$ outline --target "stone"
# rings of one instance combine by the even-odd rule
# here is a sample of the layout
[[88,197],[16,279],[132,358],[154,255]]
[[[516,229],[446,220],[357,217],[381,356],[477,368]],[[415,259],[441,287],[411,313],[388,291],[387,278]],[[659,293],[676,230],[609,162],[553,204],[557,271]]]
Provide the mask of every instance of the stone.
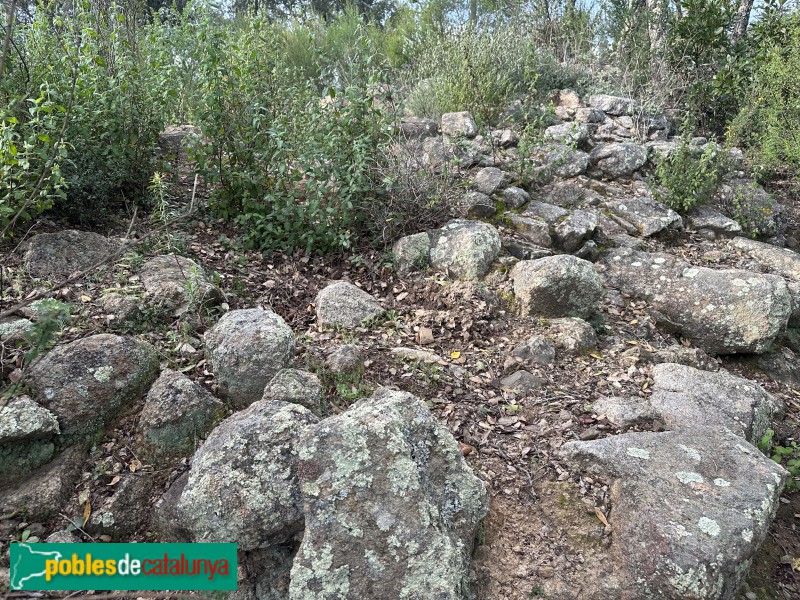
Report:
[[192,534],[182,521],[182,517],[178,510],[178,504],[189,478],[189,471],[186,471],[175,480],[153,506],[150,527],[156,534],[159,542],[174,543],[187,543],[192,541]]
[[611,200],[605,203],[606,208],[616,215],[634,226],[638,234],[644,237],[648,237],[666,230],[682,228],[683,224],[682,218],[676,212],[650,197],[634,197],[630,196]]
[[554,142],[562,144],[577,146],[586,142],[589,138],[589,129],[584,123],[577,122],[554,125],[546,128],[544,132],[544,137],[546,141]]
[[28,396],[21,396],[0,407],[0,478],[7,483],[17,481],[28,475],[35,469],[51,459],[55,451],[54,439],[60,433],[57,418],[49,411],[34,403]]
[[72,495],[76,484],[79,479],[87,453],[83,446],[76,445],[66,449],[52,461],[42,466],[27,477],[21,483],[9,486],[7,482],[0,483],[0,507],[4,515],[19,512],[31,520],[45,520],[58,514]]
[[790,249],[779,248],[772,245],[742,237],[736,237],[729,242],[729,247],[737,253],[741,253],[753,260],[763,268],[794,281],[800,282],[800,254]]
[[448,165],[456,159],[453,148],[445,144],[441,137],[428,137],[423,140],[420,150],[420,161],[425,168],[437,171]]
[[548,256],[552,256],[553,252],[549,249],[524,240],[520,240],[511,238],[504,238],[502,242],[502,249],[512,257],[522,260],[532,260]]
[[502,195],[503,204],[508,208],[512,209],[516,209],[520,208],[530,201],[530,196],[527,192],[520,188],[515,186],[511,186],[503,190]]
[[45,540],[45,543],[81,543],[81,540],[73,532],[65,530],[57,530],[49,535]]
[[553,225],[569,215],[570,211],[553,204],[537,201],[531,201],[522,215],[532,217],[537,217],[543,220],[548,224]]
[[699,206],[691,209],[687,215],[689,226],[695,230],[706,229],[713,231],[716,235],[722,235],[731,237],[741,233],[742,229],[739,223],[727,217],[720,212],[708,206]]
[[589,96],[588,103],[589,107],[614,116],[630,116],[637,107],[634,99],[624,97],[601,94]]
[[513,373],[501,379],[500,384],[502,388],[513,392],[522,396],[527,396],[532,392],[542,387],[546,382],[543,378],[537,377],[525,370],[518,370]]
[[756,369],[764,373],[773,381],[784,384],[793,389],[800,387],[800,362],[797,356],[790,348],[785,347],[781,347],[772,352],[745,358],[743,362],[748,366]]
[[512,270],[510,275],[513,282],[515,296],[523,313],[547,317],[559,317],[574,316],[586,319],[596,311],[602,291],[599,277],[591,263],[568,255],[559,255],[531,261],[520,261]]
[[592,236],[597,226],[598,222],[597,218],[594,212],[577,209],[568,216],[557,224],[554,229],[555,235],[554,237],[556,245],[566,252],[570,253],[574,252],[580,248],[586,240]]
[[547,337],[552,340],[555,344],[556,349],[571,354],[578,354],[592,350],[597,347],[597,337],[594,328],[584,320],[576,317],[567,317],[558,319],[550,319],[548,322]]
[[575,109],[581,107],[581,101],[578,93],[570,89],[563,89],[558,91],[554,94],[553,101],[555,105],[568,108]]
[[587,170],[590,163],[588,153],[578,150],[574,150],[571,146],[561,146],[555,148],[548,153],[546,160],[553,175],[562,178],[572,178],[584,174]]
[[210,283],[203,268],[191,259],[175,255],[159,255],[145,262],[138,273],[150,304],[162,307],[175,317],[189,310],[195,310],[199,308],[208,308],[218,305],[222,302],[222,295],[219,289]]
[[486,274],[494,261],[498,257],[501,247],[500,237],[496,228],[491,225],[477,221],[455,220],[438,230],[435,243],[433,243],[430,253],[431,264],[436,269],[447,272],[450,276],[466,280],[476,279]]
[[655,410],[648,400],[638,397],[601,397],[592,403],[593,412],[599,416],[604,415],[609,422],[619,427],[626,428],[651,422],[660,417],[659,413]]
[[505,149],[515,147],[519,144],[519,136],[511,129],[505,129],[492,131],[492,136],[495,141],[500,147]]
[[403,360],[433,364],[438,363],[441,359],[438,355],[432,352],[418,349],[403,347],[390,348],[390,352],[393,357]]
[[64,278],[77,272],[86,270],[107,258],[117,251],[120,245],[117,241],[106,238],[96,233],[72,230],[65,230],[60,232],[34,235],[28,242],[24,258],[24,269],[30,275],[36,277],[51,277]]
[[333,347],[327,354],[324,366],[334,373],[342,373],[351,372],[363,368],[364,354],[363,350],[357,346],[352,344],[344,344]]
[[513,348],[510,354],[513,358],[517,359],[522,362],[543,366],[550,366],[555,362],[556,346],[552,341],[540,335],[534,335],[524,341]]
[[260,399],[267,384],[278,371],[288,365],[294,356],[295,340],[291,329],[280,316],[270,310],[255,308],[229,311],[205,334],[206,355],[212,367],[219,394],[236,407],[243,408]]
[[275,401],[260,401],[230,416],[214,429],[194,456],[189,477],[178,504],[178,511],[185,526],[191,531],[195,542],[235,542],[240,550],[248,551],[284,542],[303,529],[303,511],[297,477],[298,471],[297,443],[305,428],[317,422],[317,418],[303,406]]
[[474,184],[477,190],[482,193],[490,196],[501,191],[508,183],[508,177],[503,171],[495,167],[485,167],[480,170],[475,177]]
[[167,126],[158,136],[158,144],[162,157],[169,161],[177,160],[184,161],[187,159],[187,149],[192,140],[202,137],[202,132],[198,127],[191,125],[178,125],[176,126]]
[[637,144],[625,142],[626,143],[603,143],[596,146],[589,155],[590,163],[595,167],[605,176],[611,179],[630,176],[647,162],[648,152],[646,148]]
[[21,318],[15,318],[8,320],[0,321],[0,342],[11,344],[23,341],[26,335],[32,330],[33,324],[29,319]]
[[439,128],[436,122],[430,119],[412,116],[413,117],[404,117],[401,122],[400,129],[401,134],[405,139],[416,140],[420,140],[430,137],[437,136]]
[[475,191],[468,191],[462,198],[460,210],[460,214],[468,218],[475,219],[487,219],[493,217],[497,213],[497,209],[493,200],[487,195],[481,192]]
[[262,397],[262,401],[275,401],[292,403],[301,405],[316,414],[320,414],[322,409],[322,402],[324,398],[324,390],[321,382],[315,374],[305,371],[289,368],[280,370],[267,386]]
[[681,334],[706,352],[717,354],[760,353],[767,351],[785,329],[792,310],[792,300],[785,281],[777,276],[734,270],[718,270],[694,266],[669,254],[641,252],[625,248],[617,248],[606,254],[598,264],[607,285],[638,299],[647,300],[657,324],[669,332]]
[[33,390],[36,402],[57,416],[62,436],[82,436],[92,434],[103,426],[120,411],[139,401],[158,375],[159,364],[157,352],[153,346],[141,340],[109,334],[97,334],[65,344],[56,346],[32,367],[26,380]]
[[711,428],[656,433],[630,433],[587,442],[567,442],[560,450],[561,459],[571,468],[590,475],[612,480],[610,501],[613,508],[609,518],[612,534],[609,570],[619,576],[619,589],[612,592],[610,598],[716,599],[733,598],[746,576],[754,555],[765,538],[787,476],[783,469],[733,433]]
[[733,375],[724,370],[710,372],[683,365],[666,363],[655,365],[652,371],[653,383],[650,403],[659,414],[668,429],[686,429],[701,426],[723,427],[753,443],[759,442],[775,418],[781,416],[783,411],[782,403],[756,383]]
[[90,533],[97,535],[108,535],[117,540],[122,540],[138,531],[148,521],[150,512],[142,509],[148,505],[150,493],[153,486],[153,473],[125,473],[115,487],[113,495],[105,499],[102,505],[94,510],[84,528]]
[[384,313],[384,309],[372,295],[352,284],[344,281],[338,281],[327,286],[318,293],[315,299],[317,322],[320,327],[341,327],[347,329],[353,329],[363,326],[365,321],[376,318]]
[[668,363],[673,363],[685,365],[698,369],[710,371],[715,371],[719,369],[718,363],[702,350],[698,348],[691,348],[676,344],[659,350],[652,351],[639,345],[639,357],[642,361],[653,364]]
[[575,120],[582,123],[589,123],[593,124],[602,123],[606,120],[607,116],[604,112],[595,108],[586,107],[576,109],[575,114]]
[[165,369],[150,389],[139,417],[139,423],[146,456],[156,460],[172,460],[191,455],[199,442],[211,429],[215,421],[222,416],[223,405],[202,386],[177,371]]
[[478,133],[478,128],[472,116],[469,112],[451,112],[442,114],[441,121],[441,131],[444,135],[451,136],[462,136],[468,138],[474,138]]
[[430,236],[424,232],[403,237],[398,240],[393,246],[393,257],[399,273],[405,274],[418,269],[424,269],[429,263],[429,254],[431,242]]
[[487,512],[487,493],[481,481],[471,472],[451,434],[441,426],[422,400],[403,392],[380,389],[371,398],[360,401],[347,410],[307,429],[299,444],[300,464],[298,468],[305,516],[305,531],[291,570],[290,600],[392,598],[431,598],[455,600],[468,596],[470,559],[478,525]]
[[513,213],[506,215],[510,226],[521,235],[535,244],[540,247],[547,248],[552,247],[552,240],[549,232],[550,228],[546,222],[539,218],[534,218]]
[[585,182],[580,179],[565,181],[556,181],[540,188],[540,198],[549,205],[554,205],[561,208],[562,210],[567,209],[572,210],[576,208],[584,208],[590,205],[596,204],[593,197],[597,194],[594,191],[587,189],[586,184],[593,185],[588,181]]
[[142,315],[141,307],[142,303],[140,297],[130,294],[126,294],[113,292],[104,295],[97,299],[97,304],[106,315],[106,319],[109,323],[109,327],[120,330],[127,331],[135,330],[137,326],[141,326],[146,320]]

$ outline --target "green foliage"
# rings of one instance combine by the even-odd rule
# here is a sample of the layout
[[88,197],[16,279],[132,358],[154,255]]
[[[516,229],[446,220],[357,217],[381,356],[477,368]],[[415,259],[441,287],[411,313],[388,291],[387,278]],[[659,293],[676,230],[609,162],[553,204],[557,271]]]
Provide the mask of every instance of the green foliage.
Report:
[[24,364],[29,365],[45,350],[50,346],[55,339],[56,334],[60,332],[70,320],[71,309],[70,305],[54,300],[43,300],[36,303],[37,319],[26,335],[26,341],[30,347],[25,356]]
[[786,489],[791,492],[795,492],[800,490],[800,446],[795,440],[786,440],[786,445],[777,444],[774,439],[775,431],[770,428],[759,442],[758,447],[761,451],[768,455],[775,462],[782,465],[789,473],[786,485]]
[[747,147],[749,158],[764,176],[777,172],[787,172],[794,177],[800,176],[800,14],[795,13],[778,20],[778,24],[774,24],[769,37],[763,40],[764,45],[755,57],[750,88],[742,109],[731,124],[731,135]]
[[653,191],[655,198],[674,210],[684,212],[694,207],[708,203],[717,189],[728,168],[727,154],[725,150],[713,142],[707,144],[702,151],[690,145],[688,136],[685,136],[678,148],[667,157],[660,160],[655,167]]
[[55,198],[64,196],[64,183],[60,169],[66,155],[66,148],[60,143],[60,134],[66,114],[66,108],[59,104],[55,95],[47,85],[43,83],[37,98],[26,98],[0,111],[0,233],[10,227],[12,221],[19,213],[18,222],[27,220],[51,206]]
[[431,37],[416,61],[413,78],[417,85],[409,100],[409,108],[415,114],[438,119],[442,113],[466,110],[472,113],[480,125],[494,124],[501,113],[512,100],[535,93],[538,76],[537,67],[537,54],[533,40],[522,28],[507,27],[490,30],[469,29],[460,35]]
[[[338,89],[331,87],[327,98],[319,99],[316,82],[301,67],[284,65],[280,37],[270,24],[254,21],[238,30],[218,26],[209,18],[196,27],[199,83],[194,100],[194,120],[207,137],[193,149],[199,170],[216,188],[213,206],[222,217],[233,218],[247,227],[249,247],[264,251],[302,249],[306,251],[328,252],[350,247],[354,238],[380,224],[366,222],[365,211],[381,192],[376,169],[384,158],[395,120],[378,75],[380,64],[367,36],[359,38],[346,72],[349,84]],[[319,77],[334,76],[325,72]]]

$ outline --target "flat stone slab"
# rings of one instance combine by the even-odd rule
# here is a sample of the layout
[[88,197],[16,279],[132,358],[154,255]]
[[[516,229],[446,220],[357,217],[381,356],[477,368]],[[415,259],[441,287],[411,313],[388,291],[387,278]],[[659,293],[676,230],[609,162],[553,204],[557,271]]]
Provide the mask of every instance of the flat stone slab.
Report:
[[681,217],[673,210],[651,198],[643,197],[626,197],[605,202],[605,206],[614,214],[635,226],[639,234],[645,237],[649,237],[667,229],[680,229],[683,225]]
[[775,513],[786,476],[785,470],[735,434],[714,429],[656,433],[630,433],[587,442],[569,442],[560,449],[561,459],[578,471],[611,480],[611,510],[608,518],[612,529],[611,564],[608,569],[618,578],[618,598],[640,598],[713,600],[733,598],[748,572],[753,556],[764,539]]
[[42,277],[47,276],[59,276],[64,277],[76,272],[85,270],[108,256],[119,248],[119,242],[107,238],[97,233],[73,230],[66,230],[55,233],[35,235],[28,243],[24,259],[24,268],[30,275]]
[[732,250],[743,253],[765,268],[772,272],[792,280],[800,282],[800,254],[790,249],[781,248],[765,243],[741,237],[736,237],[729,242],[729,246]]

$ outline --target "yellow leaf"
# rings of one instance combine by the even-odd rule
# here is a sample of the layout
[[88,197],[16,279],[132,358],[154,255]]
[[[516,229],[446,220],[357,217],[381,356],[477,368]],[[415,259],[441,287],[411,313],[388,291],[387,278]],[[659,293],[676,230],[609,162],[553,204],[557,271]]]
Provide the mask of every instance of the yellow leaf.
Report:
[[603,359],[604,357],[598,352],[589,352],[589,355],[597,359]]
[[634,319],[629,323],[632,325],[638,324],[638,319]]
[[792,563],[792,569],[796,571],[800,571],[800,558],[796,558]]
[[642,385],[642,390],[646,390],[649,386],[649,382],[645,382],[643,386]]
[[638,342],[633,340],[629,340],[627,343],[631,345],[638,345]]
[[85,525],[88,521],[91,514],[91,504],[88,498],[85,504],[83,514],[84,523]]
[[598,507],[595,507],[595,513],[597,517],[605,526],[609,526],[609,523],[605,515],[602,510]]
[[460,358],[461,354],[459,351],[454,351],[450,355],[452,359],[456,359]]
[[91,301],[93,299],[88,295],[84,294],[80,296],[81,301],[85,303],[87,303]]

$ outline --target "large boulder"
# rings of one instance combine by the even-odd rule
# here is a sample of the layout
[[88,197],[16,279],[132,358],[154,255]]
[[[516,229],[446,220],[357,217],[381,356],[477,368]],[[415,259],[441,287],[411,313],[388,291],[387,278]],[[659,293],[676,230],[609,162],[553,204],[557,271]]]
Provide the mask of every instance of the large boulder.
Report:
[[589,166],[589,155],[585,152],[579,150],[575,150],[569,146],[558,146],[547,153],[546,160],[553,175],[563,178],[569,178],[576,177],[585,173]]
[[571,253],[577,251],[587,239],[591,238],[597,226],[598,222],[597,216],[594,212],[577,209],[568,216],[559,222],[554,228],[556,245],[566,252]]
[[785,482],[786,471],[732,432],[707,428],[657,433],[630,433],[588,442],[569,442],[560,449],[562,459],[575,470],[611,481],[611,504],[613,508],[609,518],[612,534],[610,570],[619,580],[618,587],[607,597],[709,600],[732,599],[746,576],[753,557],[767,533]]
[[292,360],[295,349],[295,339],[291,329],[280,316],[270,310],[255,308],[227,312],[205,335],[207,357],[213,369],[220,395],[238,407],[244,407],[260,399],[267,384],[275,374]]
[[148,392],[139,420],[139,425],[146,454],[158,460],[176,459],[192,454],[198,441],[205,436],[222,413],[223,405],[204,388],[181,373],[166,368]]
[[636,101],[630,98],[602,94],[598,94],[589,97],[588,102],[589,107],[602,112],[615,116],[630,116],[636,108]]
[[647,149],[639,144],[627,143],[605,143],[597,145],[589,155],[590,163],[600,171],[605,177],[612,178],[627,177],[631,175],[646,163],[648,156]]
[[75,485],[80,478],[84,462],[87,456],[86,449],[79,444],[68,448],[50,462],[27,474],[26,478],[18,484],[10,485],[6,480],[0,486],[0,508],[4,514],[20,513],[32,520],[44,520],[56,515],[62,510],[73,493]]
[[494,261],[500,253],[501,241],[497,229],[491,225],[477,221],[455,220],[435,232],[435,239],[430,252],[431,265],[435,268],[446,272],[451,276],[467,280],[479,278],[486,274]]
[[688,214],[689,225],[694,229],[700,231],[706,230],[712,232],[716,235],[727,236],[734,236],[742,233],[741,225],[732,219],[727,217],[719,211],[709,206],[698,206],[691,209]]
[[707,352],[722,354],[766,352],[785,328],[792,310],[791,296],[784,280],[777,276],[734,270],[716,270],[694,266],[670,254],[648,253],[623,248],[609,252],[603,259],[600,266],[607,285],[638,299],[644,299],[648,301],[658,324],[672,332],[679,333]]
[[769,244],[742,237],[737,237],[729,242],[729,247],[736,252],[744,254],[764,269],[800,283],[800,254],[790,249],[779,248]]
[[212,306],[221,303],[222,297],[220,290],[209,282],[203,268],[191,259],[175,255],[159,255],[144,263],[139,272],[139,277],[151,303],[162,307],[171,313]]
[[451,136],[462,136],[468,138],[474,138],[478,132],[477,126],[471,114],[465,111],[463,112],[444,113],[441,118],[441,131],[444,135]]
[[152,345],[138,339],[107,334],[97,334],[54,348],[32,367],[26,380],[34,391],[34,397],[38,404],[49,410],[57,417],[62,435],[89,435],[102,427],[122,409],[138,401],[157,377],[159,368],[158,353]]
[[35,403],[28,396],[21,396],[0,407],[0,479],[7,482],[17,480],[29,474],[34,469],[51,459],[55,451],[54,438],[59,432],[58,420],[51,412]]
[[320,380],[315,374],[305,371],[289,368],[280,370],[266,387],[262,400],[285,402],[298,404],[310,410],[315,414],[320,414],[322,409],[322,403],[324,396],[324,389]]
[[506,215],[509,225],[522,236],[537,245],[544,248],[548,248],[552,246],[552,239],[550,235],[550,228],[547,222],[539,218],[512,213]]
[[426,232],[401,237],[393,246],[393,256],[399,272],[405,274],[416,269],[424,269],[429,264],[429,255],[431,243],[430,237]]
[[400,131],[403,137],[410,140],[420,140],[438,135],[438,125],[435,121],[425,118],[412,116],[403,118],[400,127]]
[[687,429],[707,425],[721,426],[745,438],[752,443],[758,443],[770,427],[774,419],[782,413],[782,403],[756,383],[733,375],[723,370],[712,372],[697,369],[685,365],[665,363],[653,366],[652,376],[654,380],[650,402],[668,429]]
[[345,412],[307,429],[299,444],[300,463],[298,468],[306,523],[304,535],[291,572],[290,600],[431,598],[457,600],[469,597],[469,566],[476,529],[487,512],[487,494],[482,483],[467,466],[452,435],[439,425],[422,400],[403,392],[381,389],[371,398],[358,403]]
[[631,224],[641,236],[647,237],[669,229],[680,229],[683,225],[682,218],[673,210],[651,198],[642,196],[638,197],[629,197],[612,199],[605,203],[606,208],[615,215]]
[[24,258],[24,268],[30,275],[40,277],[50,276],[59,277],[65,277],[79,271],[83,271],[108,257],[119,248],[119,242],[104,237],[96,233],[72,230],[67,230],[54,233],[36,235],[29,240]]
[[788,222],[787,212],[780,203],[754,180],[735,178],[724,182],[717,191],[716,198],[719,204],[726,207],[742,227],[745,233],[778,242],[783,245]]
[[384,310],[373,296],[349,282],[339,281],[324,287],[318,294],[315,301],[317,321],[321,327],[340,327],[352,329],[362,326],[364,322],[383,314]]
[[312,413],[299,405],[273,401],[263,402],[259,401],[228,418],[212,431],[204,445],[195,453],[189,478],[179,500],[177,509],[182,521],[198,542],[236,542],[240,550],[247,551],[285,542],[303,528],[302,502],[297,479],[297,442],[306,427],[318,421]]
[[522,313],[547,317],[571,317],[587,318],[596,312],[602,291],[599,277],[590,262],[568,255],[560,255],[529,261],[521,261],[510,271],[516,298]]
[[585,143],[589,137],[589,129],[587,125],[579,122],[569,122],[556,125],[545,128],[544,137],[546,141],[559,143],[569,145],[579,145]]
[[150,493],[153,487],[153,473],[147,472],[140,473],[124,473],[121,479],[114,488],[114,492],[111,496],[104,498],[103,503],[92,511],[90,519],[83,525],[87,532],[96,535],[109,535],[112,539],[121,540],[133,534],[149,520],[150,511],[142,509],[148,505]]
[[478,172],[475,178],[475,186],[477,191],[490,196],[498,192],[508,184],[508,176],[501,170],[495,167],[485,167]]

